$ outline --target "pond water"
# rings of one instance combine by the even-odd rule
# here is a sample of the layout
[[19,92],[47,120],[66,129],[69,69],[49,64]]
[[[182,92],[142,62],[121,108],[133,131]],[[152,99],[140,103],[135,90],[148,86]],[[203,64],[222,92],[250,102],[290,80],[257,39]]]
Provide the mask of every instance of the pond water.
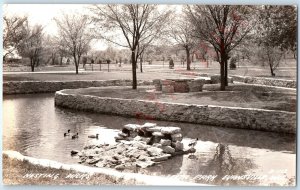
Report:
[[[151,175],[158,175],[170,177],[187,181],[212,184],[217,185],[292,185],[295,183],[296,165],[296,139],[295,135],[282,134],[249,130],[235,129],[206,126],[195,124],[179,123],[160,121],[149,121],[157,123],[162,126],[176,126],[182,128],[182,133],[184,137],[183,142],[187,143],[192,139],[199,138],[196,148],[195,159],[190,159],[187,155],[174,157],[170,160],[163,162],[145,170],[140,170],[139,172]],[[83,112],[59,108],[54,106],[54,94],[35,94],[33,95],[16,95],[4,96],[3,105],[3,116],[4,120],[3,129],[3,150],[15,150],[25,155],[40,158],[55,160],[60,162],[73,164],[78,162],[78,159],[71,156],[70,151],[74,149],[81,150],[85,145],[97,140],[86,138],[91,134],[99,133],[99,142],[114,143],[114,137],[122,126],[129,123],[144,124],[146,120],[137,119]],[[73,140],[62,135],[69,129],[73,132],[78,132],[80,138]]]

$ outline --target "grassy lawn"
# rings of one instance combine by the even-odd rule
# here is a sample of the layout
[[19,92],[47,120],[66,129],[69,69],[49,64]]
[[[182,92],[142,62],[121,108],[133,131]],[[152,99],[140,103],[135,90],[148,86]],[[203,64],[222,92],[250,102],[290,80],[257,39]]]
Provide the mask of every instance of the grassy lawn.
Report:
[[292,89],[289,90],[271,87],[263,87],[252,85],[230,84],[225,91],[219,91],[219,84],[214,85],[204,85],[202,92],[190,93],[181,93],[163,94],[159,92],[154,92],[152,87],[141,87],[136,90],[126,87],[93,88],[87,89],[70,90],[71,94],[73,92],[81,94],[98,96],[101,97],[106,97],[130,99],[138,99],[156,101],[191,104],[208,105],[213,105],[234,107],[255,108],[286,111],[292,112],[296,112],[296,91]]
[[[51,71],[55,73],[29,73],[8,74],[4,73],[3,78],[4,81],[14,81],[31,80],[35,81],[76,80],[98,80],[121,79],[132,79],[131,66],[130,64],[123,64],[121,68],[115,64],[111,64],[109,73],[107,70],[107,65],[102,65],[102,71],[99,70],[99,65],[93,66],[94,70],[93,72],[88,64],[86,73],[83,69],[81,64],[79,68],[81,69],[80,74],[75,75],[75,65],[61,66],[45,66],[37,67],[35,71],[42,71],[46,72]],[[186,65],[182,66],[179,62],[175,62],[175,69],[168,69],[168,62],[165,62],[163,66],[162,62],[153,62],[152,66],[147,63],[143,65],[143,74],[138,67],[137,72],[137,79],[148,80],[160,78],[187,77],[190,73],[219,74],[220,72],[219,63],[214,62],[207,68],[206,63],[197,61],[191,64],[191,71],[186,71]],[[255,65],[247,62],[241,63],[237,69],[233,70],[228,69],[228,75],[235,75],[259,77],[275,78],[282,79],[290,79],[295,80],[297,76],[296,62],[294,60],[290,60],[280,65],[275,72],[277,77],[271,77],[270,70],[268,66]],[[14,67],[10,67],[4,66],[3,71],[30,71],[29,66]],[[67,71],[67,73],[54,72],[59,70],[60,72]]]
[[88,177],[87,174],[78,172],[61,169],[56,169],[48,167],[44,167],[32,164],[27,161],[21,161],[14,159],[9,158],[7,155],[3,155],[3,161],[2,159],[3,167],[3,184],[8,185],[134,185],[117,181],[115,179],[99,174],[93,174]]

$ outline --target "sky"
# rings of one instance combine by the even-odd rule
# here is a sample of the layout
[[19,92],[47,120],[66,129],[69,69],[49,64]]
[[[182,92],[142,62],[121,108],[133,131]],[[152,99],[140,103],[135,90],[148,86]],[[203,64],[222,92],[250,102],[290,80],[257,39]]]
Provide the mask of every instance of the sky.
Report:
[[[62,13],[63,11],[67,13],[74,13],[78,12],[83,13],[87,11],[88,4],[11,4],[7,4],[3,6],[4,15],[27,15],[29,20],[29,23],[33,25],[36,24],[41,24],[44,28],[45,33],[52,35],[56,35],[57,33],[57,28],[56,24],[54,20],[55,17],[59,17]],[[92,45],[94,50],[103,50],[107,48],[108,47],[107,43],[102,42],[104,41],[100,41],[98,42],[94,42]]]
[[[5,4],[3,7],[4,15],[27,15],[31,25],[40,24],[44,27],[45,34],[56,35],[57,33],[57,28],[56,24],[54,20],[55,17],[59,17],[63,12],[68,13],[74,13],[78,12],[83,13],[89,13],[88,7],[91,4]],[[104,50],[108,47],[108,43],[101,41],[96,41],[94,40],[91,45],[94,50]],[[175,6],[178,12],[179,8],[181,10],[180,5]],[[110,44],[110,46],[117,48],[121,47]],[[161,8],[163,8],[164,4]]]

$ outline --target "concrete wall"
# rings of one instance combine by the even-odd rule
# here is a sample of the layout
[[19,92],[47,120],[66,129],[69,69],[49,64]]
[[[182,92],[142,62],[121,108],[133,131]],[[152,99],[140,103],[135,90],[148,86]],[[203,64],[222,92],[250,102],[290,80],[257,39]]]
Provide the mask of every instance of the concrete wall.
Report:
[[58,106],[80,110],[102,113],[129,116],[133,117],[142,116],[148,119],[154,119],[170,121],[185,122],[211,125],[225,127],[227,127],[269,131],[291,133],[296,133],[296,113],[283,111],[278,111],[248,108],[228,107],[204,105],[169,103],[140,100],[126,99],[103,97],[98,97],[87,95],[82,95],[73,93],[72,90],[64,90],[55,93],[55,105]]
[[266,78],[255,77],[241,76],[235,75],[231,75],[231,76],[233,79],[233,81],[242,82],[252,84],[256,84],[272,86],[284,87],[291,88],[297,88],[297,84],[296,80],[289,80]]
[[[130,80],[106,80],[90,81],[86,80],[88,81],[18,81],[4,82],[3,85],[3,94],[17,94],[38,93],[44,93],[55,92],[64,89],[70,89],[83,88],[92,87],[113,86],[128,86],[132,85],[132,81]],[[153,81],[143,81],[139,80],[137,85],[151,85]]]

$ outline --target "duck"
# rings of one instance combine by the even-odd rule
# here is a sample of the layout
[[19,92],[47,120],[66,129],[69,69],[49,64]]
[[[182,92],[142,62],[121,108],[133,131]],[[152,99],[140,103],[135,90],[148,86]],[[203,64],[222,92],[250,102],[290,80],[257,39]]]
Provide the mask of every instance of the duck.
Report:
[[191,154],[187,157],[191,159],[196,159],[198,158],[194,155],[195,151],[194,146],[196,146],[197,142],[199,139],[197,138],[193,140],[187,145],[192,148],[189,150],[194,149],[194,153],[193,151]]
[[70,129],[68,129],[67,133],[64,133],[64,137],[71,135],[70,134]]
[[198,143],[196,142],[200,139],[197,138],[193,140],[188,144],[189,147],[194,148],[194,146]]
[[74,134],[76,135],[72,135],[72,139],[78,138],[78,133]]
[[88,138],[94,138],[98,139],[99,134],[95,134],[97,135],[89,135]]

